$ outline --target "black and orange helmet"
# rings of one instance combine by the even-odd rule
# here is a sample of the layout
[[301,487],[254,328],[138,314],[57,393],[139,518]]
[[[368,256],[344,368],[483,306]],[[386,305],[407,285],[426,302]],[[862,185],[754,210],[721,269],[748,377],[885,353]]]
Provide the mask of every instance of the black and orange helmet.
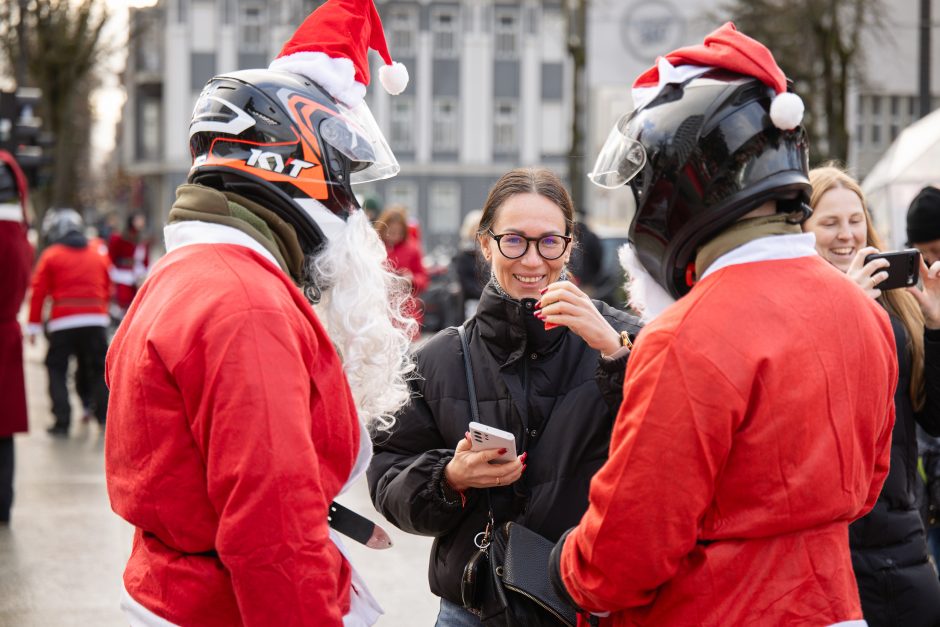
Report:
[[320,247],[359,206],[352,189],[353,184],[388,178],[398,173],[399,166],[365,102],[352,109],[335,100],[319,85],[297,74],[268,70],[248,70],[213,77],[205,86],[195,106],[190,127],[190,147],[194,161],[187,180],[217,189],[237,193],[270,209],[294,226],[302,248],[307,255]]

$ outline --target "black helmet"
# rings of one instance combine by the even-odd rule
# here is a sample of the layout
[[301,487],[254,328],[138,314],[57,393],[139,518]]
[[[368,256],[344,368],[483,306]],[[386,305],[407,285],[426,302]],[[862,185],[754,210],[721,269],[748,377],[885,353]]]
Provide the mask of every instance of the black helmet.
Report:
[[[802,125],[785,132],[772,123],[769,113],[774,91],[758,79],[715,68],[682,84],[667,84],[654,99],[634,113],[623,116],[615,126],[591,176],[600,186],[615,187],[602,181],[605,176],[629,182],[635,204],[629,235],[640,261],[656,281],[675,297],[683,296],[692,287],[688,270],[698,249],[734,221],[769,200],[778,200],[778,212],[802,211],[807,217],[810,188],[808,177],[808,146]],[[609,146],[617,144],[620,157],[611,159]]]
[[365,102],[352,109],[337,101],[317,84],[299,75],[288,72],[267,70],[247,70],[214,77],[208,82],[196,103],[190,127],[190,146],[194,162],[187,180],[217,189],[237,193],[275,212],[294,227],[303,251],[309,255],[325,242],[332,227],[340,225],[358,206],[351,184],[391,177],[398,173],[398,165]]
[[43,236],[47,242],[51,244],[59,241],[68,235],[74,233],[82,234],[84,227],[84,222],[80,214],[72,208],[57,208],[55,209],[49,209],[44,216],[41,229]]

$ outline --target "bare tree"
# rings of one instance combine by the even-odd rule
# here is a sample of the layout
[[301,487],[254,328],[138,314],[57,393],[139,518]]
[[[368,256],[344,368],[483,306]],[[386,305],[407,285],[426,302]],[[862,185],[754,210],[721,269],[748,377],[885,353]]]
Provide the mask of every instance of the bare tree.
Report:
[[782,70],[794,81],[795,89],[807,104],[805,122],[811,145],[811,158],[814,163],[834,159],[845,161],[848,155],[849,137],[846,118],[848,89],[852,81],[860,79],[864,58],[860,40],[866,29],[883,26],[884,0],[731,0],[722,5],[721,10],[725,17],[734,21],[739,30],[760,41],[770,48]]
[[84,169],[89,161],[89,135],[92,118],[90,97],[95,84],[95,70],[102,57],[108,50],[101,37],[103,28],[109,16],[104,0],[82,0],[78,3],[68,0],[0,0],[0,50],[11,67],[19,68],[20,87],[25,83],[39,88],[42,92],[40,112],[45,130],[52,133],[54,141],[51,151],[51,178],[45,195],[48,206],[78,206],[81,182],[88,179]]
[[567,35],[567,50],[573,61],[572,84],[571,142],[568,153],[568,176],[573,204],[579,210],[584,208],[585,180],[585,138],[586,92],[586,61],[587,47],[586,36],[587,0],[563,0],[563,4]]

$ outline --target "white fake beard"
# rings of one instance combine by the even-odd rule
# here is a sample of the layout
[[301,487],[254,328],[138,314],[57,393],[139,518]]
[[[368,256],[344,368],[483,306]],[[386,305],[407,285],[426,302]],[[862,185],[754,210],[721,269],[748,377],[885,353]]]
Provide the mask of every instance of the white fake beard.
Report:
[[640,262],[633,247],[629,243],[623,245],[618,252],[619,260],[627,276],[625,290],[628,296],[628,304],[640,317],[643,323],[648,323],[657,317],[676,301],[648,272]]
[[411,339],[416,333],[416,321],[402,312],[410,294],[409,282],[386,268],[386,248],[362,211],[356,211],[348,219],[344,228],[329,239],[324,250],[306,260],[306,275],[312,283],[304,288],[308,296],[319,293],[319,302],[314,302],[314,308],[330,337],[342,361],[344,370],[361,421],[368,429],[389,430],[394,425],[396,412],[410,400],[410,394],[407,382],[415,367],[410,355]]

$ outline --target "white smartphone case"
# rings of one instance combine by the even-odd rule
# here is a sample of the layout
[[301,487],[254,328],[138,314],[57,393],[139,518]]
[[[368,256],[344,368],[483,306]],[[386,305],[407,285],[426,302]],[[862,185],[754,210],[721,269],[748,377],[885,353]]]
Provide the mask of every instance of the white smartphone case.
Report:
[[469,429],[471,437],[471,450],[478,451],[506,448],[506,453],[492,460],[497,463],[504,463],[514,461],[516,457],[515,439],[513,434],[509,432],[475,422],[469,423]]

